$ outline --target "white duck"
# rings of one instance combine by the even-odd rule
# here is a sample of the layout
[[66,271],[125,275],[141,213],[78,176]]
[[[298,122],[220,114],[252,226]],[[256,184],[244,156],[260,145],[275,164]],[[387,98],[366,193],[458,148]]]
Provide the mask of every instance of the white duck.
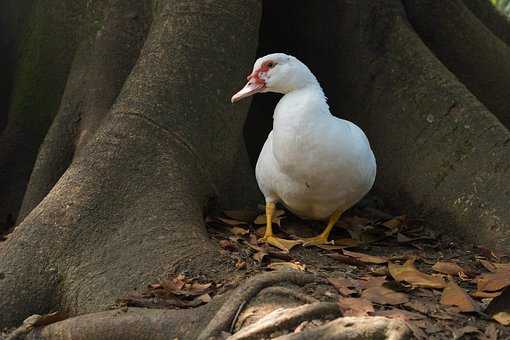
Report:
[[[376,162],[368,140],[363,131],[357,126],[349,121],[337,118],[331,114],[322,89],[315,77],[307,67],[295,57],[281,53],[275,53],[260,58],[254,63],[253,71],[248,77],[248,84],[232,97],[232,103],[256,93],[273,92],[284,94],[275,108],[273,119],[273,129],[269,134],[257,162],[256,169],[256,177],[260,188],[265,197],[267,222],[265,234],[261,240],[288,252],[294,245],[304,242],[304,246],[327,244],[330,232],[342,213],[361,199],[372,187],[376,174]],[[300,241],[287,240],[276,237],[272,230],[272,218],[277,201],[283,203],[290,211],[303,218],[329,221],[324,231],[318,236]]]

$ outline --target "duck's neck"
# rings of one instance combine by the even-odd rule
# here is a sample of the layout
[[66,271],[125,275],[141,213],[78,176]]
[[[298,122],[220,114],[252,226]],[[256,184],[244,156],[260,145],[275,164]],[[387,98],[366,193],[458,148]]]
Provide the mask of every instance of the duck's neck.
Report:
[[288,170],[296,166],[296,162],[307,153],[307,150],[321,139],[321,135],[330,123],[329,120],[331,116],[324,94],[321,88],[317,83],[290,92],[283,96],[279,102],[275,110],[273,125],[273,140],[272,145],[274,157],[278,162],[281,167]]
[[281,98],[275,109],[273,128],[275,130],[285,127],[296,128],[305,128],[315,121],[319,120],[323,117],[330,114],[326,98],[322,89],[317,81],[310,83],[306,86],[289,92]]

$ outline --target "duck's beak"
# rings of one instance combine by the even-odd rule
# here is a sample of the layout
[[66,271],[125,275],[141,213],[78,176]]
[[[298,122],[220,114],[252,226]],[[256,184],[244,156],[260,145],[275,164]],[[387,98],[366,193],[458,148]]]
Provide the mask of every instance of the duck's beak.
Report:
[[265,88],[265,84],[263,81],[259,81],[254,77],[249,77],[248,79],[248,83],[238,92],[232,96],[231,101],[233,103],[238,101],[244,98],[260,92]]

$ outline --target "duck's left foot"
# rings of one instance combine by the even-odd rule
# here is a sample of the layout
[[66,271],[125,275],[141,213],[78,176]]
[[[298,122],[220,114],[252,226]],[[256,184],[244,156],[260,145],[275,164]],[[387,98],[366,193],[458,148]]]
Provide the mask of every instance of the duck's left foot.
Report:
[[303,244],[304,247],[313,246],[326,245],[330,245],[334,244],[334,241],[328,241],[328,235],[321,234],[321,235],[314,237],[309,238],[305,238],[302,240]]
[[262,238],[258,241],[263,242],[269,244],[277,248],[278,248],[287,253],[295,246],[302,243],[303,242],[299,240],[293,241],[295,240],[288,240],[276,237],[274,235],[270,235]]

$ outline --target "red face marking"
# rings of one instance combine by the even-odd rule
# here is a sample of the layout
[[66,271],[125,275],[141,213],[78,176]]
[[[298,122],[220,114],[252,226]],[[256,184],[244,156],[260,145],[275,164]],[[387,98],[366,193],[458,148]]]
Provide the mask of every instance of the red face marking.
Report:
[[263,84],[265,85],[265,81],[260,77],[262,73],[267,73],[271,67],[268,65],[273,65],[275,64],[271,61],[265,61],[259,69],[254,70],[247,78],[248,80],[252,80],[256,83]]

